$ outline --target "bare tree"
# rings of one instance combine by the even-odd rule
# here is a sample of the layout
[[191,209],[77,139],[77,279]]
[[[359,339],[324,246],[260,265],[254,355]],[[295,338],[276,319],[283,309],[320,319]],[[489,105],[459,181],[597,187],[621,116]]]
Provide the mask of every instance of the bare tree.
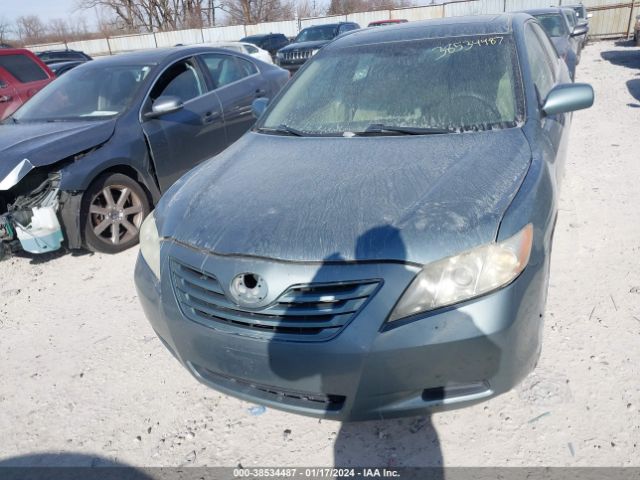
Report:
[[409,6],[412,4],[411,0],[331,0],[327,13],[330,15],[342,15],[359,12],[368,11],[391,9]]
[[37,15],[26,15],[24,16],[17,17],[16,22],[16,31],[22,43],[31,44],[41,42],[45,39],[46,33],[46,28],[44,24]]
[[202,26],[207,16],[205,12],[211,2],[206,0],[79,0],[79,4],[82,8],[89,9],[99,8],[107,12],[114,17],[121,30],[134,32],[139,31],[151,32],[158,30],[172,30],[187,27],[198,27]]
[[11,24],[7,18],[3,16],[0,16],[0,45],[5,43],[11,32]]
[[293,19],[294,15],[294,4],[277,0],[226,0],[224,4],[224,10],[228,15],[227,23],[232,24],[254,24],[264,22]]

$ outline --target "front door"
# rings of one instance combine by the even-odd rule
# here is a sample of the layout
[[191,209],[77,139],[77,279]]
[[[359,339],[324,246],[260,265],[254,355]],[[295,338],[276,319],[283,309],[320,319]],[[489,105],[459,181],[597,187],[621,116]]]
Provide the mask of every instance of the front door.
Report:
[[[192,57],[178,61],[165,70],[156,81],[143,108],[142,119],[142,126],[150,147],[160,188],[163,193],[183,174],[201,162],[224,150],[227,144],[224,128],[223,114],[220,102],[215,92],[208,89],[198,63]],[[153,103],[160,98],[169,96],[178,97],[183,103],[182,109],[151,119],[145,119],[145,114],[151,111]]]

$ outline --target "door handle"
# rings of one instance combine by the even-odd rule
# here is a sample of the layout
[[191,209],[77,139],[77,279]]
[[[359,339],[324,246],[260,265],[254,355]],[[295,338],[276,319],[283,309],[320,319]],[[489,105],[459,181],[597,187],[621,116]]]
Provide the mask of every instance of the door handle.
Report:
[[6,103],[12,100],[12,97],[8,95],[3,95],[1,96],[0,97],[0,103]]
[[211,123],[218,119],[220,115],[220,112],[216,111],[217,112],[206,112],[203,116],[203,122],[206,124]]

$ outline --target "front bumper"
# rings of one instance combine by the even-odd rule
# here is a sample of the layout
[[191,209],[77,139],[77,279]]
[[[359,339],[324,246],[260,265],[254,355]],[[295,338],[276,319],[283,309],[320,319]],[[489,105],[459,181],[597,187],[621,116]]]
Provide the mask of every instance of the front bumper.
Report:
[[[442,309],[418,318],[388,325],[384,323],[396,300],[417,272],[417,268],[398,264],[312,265],[290,264],[258,259],[218,257],[169,242],[162,242],[162,281],[158,282],[142,257],[138,258],[135,273],[136,286],[146,316],[165,345],[198,380],[222,392],[250,401],[296,413],[344,421],[388,418],[423,414],[429,411],[466,406],[508,391],[533,369],[540,353],[542,318],[545,302],[548,270],[546,261],[532,262],[512,284],[496,292],[448,309]],[[180,310],[172,285],[168,257],[221,273],[221,277],[247,271],[257,272],[265,278],[283,275],[289,284],[326,281],[332,279],[383,278],[383,285],[353,320],[333,339],[317,342],[271,340],[201,325],[186,318]]]

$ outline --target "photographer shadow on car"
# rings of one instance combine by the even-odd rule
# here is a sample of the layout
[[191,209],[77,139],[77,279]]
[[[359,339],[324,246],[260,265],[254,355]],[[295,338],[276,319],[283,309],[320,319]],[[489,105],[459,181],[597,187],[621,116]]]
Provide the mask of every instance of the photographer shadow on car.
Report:
[[[292,385],[292,392],[323,392],[309,396],[311,408],[322,408],[324,401],[325,418],[346,421],[340,425],[334,445],[334,466],[339,467],[432,467],[431,478],[443,478],[443,458],[437,432],[432,423],[429,407],[449,403],[457,396],[478,398],[491,393],[486,381],[498,371],[501,350],[477,328],[472,318],[461,311],[452,311],[444,320],[437,316],[432,318],[400,319],[397,325],[372,326],[366,319],[376,322],[368,308],[376,295],[388,295],[381,284],[404,278],[404,284],[416,275],[419,267],[399,260],[380,262],[371,258],[385,258],[383,252],[397,259],[407,259],[406,247],[399,229],[391,225],[380,225],[366,231],[357,238],[354,254],[337,252],[326,257],[310,283],[310,292],[314,293],[313,285],[323,286],[338,276],[345,283],[363,276],[380,280],[380,286],[350,319],[340,334],[322,343],[308,342],[306,348],[290,349],[277,340],[269,343],[269,360],[272,373]],[[416,339],[415,329],[401,330],[411,322],[426,322]],[[446,342],[451,328],[456,329],[457,342]],[[398,298],[389,298],[386,303],[392,308]],[[404,290],[403,282],[397,282],[394,288]],[[367,265],[367,270],[360,270],[357,265]],[[469,342],[460,339],[460,331]],[[345,269],[338,275],[336,269]]]

